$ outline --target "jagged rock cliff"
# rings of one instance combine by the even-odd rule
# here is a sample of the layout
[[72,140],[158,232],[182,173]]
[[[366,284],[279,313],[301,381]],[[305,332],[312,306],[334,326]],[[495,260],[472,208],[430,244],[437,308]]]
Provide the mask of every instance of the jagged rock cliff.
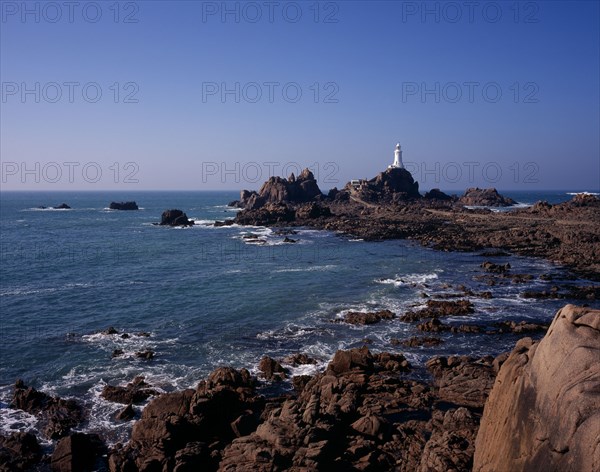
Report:
[[297,178],[292,173],[288,179],[276,176],[270,177],[262,186],[258,193],[254,191],[242,190],[239,201],[233,203],[241,208],[248,209],[259,209],[270,203],[304,203],[319,199],[322,195],[312,172],[308,169],[304,169]]

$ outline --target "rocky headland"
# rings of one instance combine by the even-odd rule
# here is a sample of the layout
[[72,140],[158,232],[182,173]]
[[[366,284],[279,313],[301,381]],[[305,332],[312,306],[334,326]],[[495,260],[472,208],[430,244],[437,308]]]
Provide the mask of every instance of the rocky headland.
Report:
[[272,177],[256,192],[243,191],[240,200],[230,203],[242,209],[232,222],[244,225],[303,226],[333,231],[366,240],[407,239],[416,240],[425,246],[444,251],[479,251],[492,248],[519,255],[541,257],[566,265],[582,276],[600,281],[600,199],[590,194],[576,194],[570,201],[553,205],[546,202],[539,202],[529,208],[517,208],[501,212],[493,211],[488,208],[465,208],[513,205],[515,201],[501,195],[494,189],[468,189],[462,197],[449,196],[435,188],[422,197],[418,191],[418,185],[407,170],[391,168],[379,174],[374,179],[349,182],[342,190],[333,189],[326,195],[322,194],[311,172],[307,169],[297,178]]

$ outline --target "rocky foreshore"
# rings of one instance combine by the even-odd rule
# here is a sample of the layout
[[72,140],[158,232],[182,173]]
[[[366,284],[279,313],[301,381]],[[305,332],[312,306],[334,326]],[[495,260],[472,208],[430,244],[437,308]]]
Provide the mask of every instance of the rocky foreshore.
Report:
[[[557,313],[545,337],[540,343],[523,337],[511,352],[494,357],[432,357],[426,364],[431,381],[418,380],[411,374],[412,366],[401,353],[372,352],[366,347],[337,352],[324,371],[313,376],[296,376],[291,379],[296,391],[277,396],[263,395],[263,382],[246,371],[221,366],[191,389],[155,395],[134,423],[130,442],[107,447],[99,435],[74,432],[86,422],[86,412],[76,401],[53,398],[17,381],[11,406],[38,416],[44,436],[55,440],[53,450],[43,450],[35,436],[23,432],[0,437],[0,471],[37,470],[71,471],[106,470],[113,472],[155,471],[260,471],[297,470],[498,471],[529,470],[590,472],[598,469],[600,413],[594,392],[600,380],[600,310],[567,305]],[[286,369],[276,360],[266,357],[261,362],[262,377],[278,383],[286,376]],[[297,353],[284,361],[295,365],[315,362],[310,357]],[[124,391],[148,390],[149,386],[138,377]],[[123,408],[123,421],[137,416],[130,405]],[[134,401],[123,397],[123,404]]]
[[486,206],[508,206],[516,202],[501,195],[494,189],[469,189],[459,198],[449,196],[435,189],[421,197],[410,173],[403,169],[389,169],[370,180],[347,184],[342,190],[333,189],[326,195],[316,191],[318,187],[313,175],[306,169],[298,179],[270,178],[258,192],[243,191],[240,200],[230,203],[243,209],[236,216],[234,222],[243,225],[302,226],[334,231],[364,240],[409,239],[419,241],[422,245],[445,251],[478,251],[492,248],[520,255],[540,257],[566,265],[582,276],[600,281],[600,199],[590,194],[576,194],[570,201],[553,205],[541,201],[530,207],[498,212],[485,208],[466,208]]

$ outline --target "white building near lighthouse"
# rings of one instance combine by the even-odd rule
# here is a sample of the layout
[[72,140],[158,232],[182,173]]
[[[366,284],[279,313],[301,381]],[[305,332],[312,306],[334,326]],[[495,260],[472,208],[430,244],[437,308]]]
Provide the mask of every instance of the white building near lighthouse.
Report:
[[393,164],[388,167],[390,168],[404,168],[402,159],[402,155],[401,144],[397,143],[395,148],[394,155],[394,159]]

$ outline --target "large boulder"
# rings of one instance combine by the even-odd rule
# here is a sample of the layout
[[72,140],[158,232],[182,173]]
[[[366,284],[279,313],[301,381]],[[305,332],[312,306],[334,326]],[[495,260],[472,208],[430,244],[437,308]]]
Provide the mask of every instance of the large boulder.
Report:
[[600,382],[600,310],[568,305],[558,311],[545,337],[536,344],[529,338],[521,339],[502,366],[486,405],[476,443],[473,470],[477,472],[496,472],[522,470],[590,472],[600,470],[600,416],[598,386]]
[[51,467],[53,472],[79,472],[97,470],[95,466],[98,459],[106,448],[97,434],[73,433],[73,434],[60,440],[51,456]]
[[511,198],[500,195],[495,188],[482,189],[478,188],[470,188],[465,191],[464,195],[459,198],[459,203],[468,206],[484,206],[501,207],[510,206],[516,204],[517,202]]
[[166,210],[162,213],[160,225],[175,226],[190,226],[194,225],[194,221],[188,219],[187,215],[182,211],[178,209],[173,209],[169,210]]

